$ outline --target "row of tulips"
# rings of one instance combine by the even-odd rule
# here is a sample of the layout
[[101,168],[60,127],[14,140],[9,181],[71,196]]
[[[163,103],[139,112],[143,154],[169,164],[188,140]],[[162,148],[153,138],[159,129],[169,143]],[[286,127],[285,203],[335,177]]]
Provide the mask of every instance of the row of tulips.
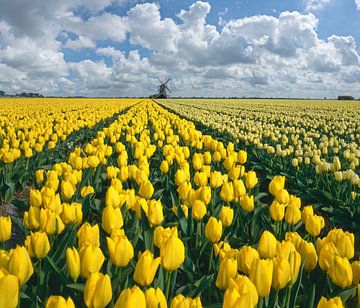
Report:
[[[355,235],[337,228],[325,233],[325,219],[316,214],[312,205],[303,206],[300,199],[286,190],[285,177],[277,175],[269,182],[247,168],[247,152],[235,150],[234,144],[230,143],[226,146],[220,141],[197,130],[192,122],[183,119],[146,99],[99,132],[93,140],[70,153],[67,162],[56,163],[48,170],[39,169],[36,173],[36,184],[30,191],[30,200],[21,225],[26,236],[24,243],[9,251],[0,250],[0,293],[5,307],[27,306],[32,307],[107,307],[200,307],[204,304],[228,307],[265,307],[305,305],[323,307],[339,307],[356,304],[356,289],[359,289],[360,261],[353,261],[355,254]],[[2,242],[9,239],[11,226],[10,218],[3,218],[0,233]]]

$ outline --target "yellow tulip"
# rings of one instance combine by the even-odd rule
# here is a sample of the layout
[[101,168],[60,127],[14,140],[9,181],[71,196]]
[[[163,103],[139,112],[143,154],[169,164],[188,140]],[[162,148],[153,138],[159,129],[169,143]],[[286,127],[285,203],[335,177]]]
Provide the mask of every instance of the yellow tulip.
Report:
[[189,297],[185,297],[181,294],[179,294],[173,298],[170,305],[170,308],[202,308],[202,304],[200,298],[200,297],[195,298],[193,299]]
[[208,180],[207,176],[205,172],[196,172],[194,176],[194,181],[195,185],[197,185],[199,187],[204,186],[208,184]]
[[127,266],[130,261],[133,257],[134,255],[134,251],[133,247],[131,243],[125,235],[122,237],[118,237],[115,241],[111,238],[107,237],[107,244],[111,261],[114,265],[118,267],[122,267]]
[[273,264],[272,260],[268,259],[254,259],[250,270],[249,277],[255,286],[260,297],[264,297],[268,296],[270,292],[273,274]]
[[205,205],[208,205],[210,203],[211,199],[211,190],[210,186],[202,186],[199,190],[199,199],[204,202]]
[[217,171],[215,171],[210,174],[210,184],[211,188],[220,188],[223,183],[222,175],[221,172]]
[[246,193],[246,195],[240,197],[240,205],[245,212],[249,213],[253,211],[254,209],[254,196],[252,195],[249,197]]
[[222,234],[222,222],[214,217],[210,217],[205,227],[205,235],[208,240],[214,243],[218,242],[221,238]]
[[112,289],[110,277],[106,273],[105,275],[98,272],[94,272],[96,273],[91,273],[85,284],[84,291],[84,302],[87,307],[97,307],[102,308],[106,306],[111,301],[112,297]]
[[81,269],[80,260],[80,256],[76,248],[74,247],[70,248],[69,246],[66,250],[66,258],[67,268],[70,275],[73,280],[76,281],[80,274],[80,267]]
[[304,268],[305,270],[310,271],[311,271],[316,267],[318,258],[316,252],[315,248],[313,244],[304,240],[302,240],[299,245],[299,246],[298,250],[301,256],[302,262],[303,263],[305,263]]
[[140,252],[139,256],[138,261],[136,265],[135,270],[133,277],[135,281],[139,284],[143,286],[147,286],[151,284],[153,280],[158,268],[161,261],[160,257],[154,259],[154,257],[151,251],[147,250],[141,254]]
[[237,179],[233,181],[233,185],[234,195],[236,197],[241,197],[245,195],[246,195],[246,190],[244,182],[240,179]]
[[29,246],[31,247],[28,247],[29,254],[31,257],[35,257],[38,259],[43,259],[47,255],[50,250],[50,243],[48,239],[48,237],[45,232],[37,232],[33,233],[27,237],[29,240]]
[[288,191],[286,189],[282,189],[278,191],[275,197],[276,197],[276,200],[280,203],[284,204],[288,204],[290,199],[290,197]]
[[163,222],[164,218],[163,211],[163,207],[160,200],[150,200],[148,203],[148,219],[150,224],[153,225],[159,225]]
[[237,275],[235,279],[230,279],[229,286],[225,292],[224,297],[223,306],[224,308],[241,307],[253,307],[257,305],[258,301],[258,294],[255,286],[250,280],[247,276]]
[[333,283],[342,288],[345,288],[351,285],[353,278],[353,274],[351,266],[348,259],[346,257],[342,257],[338,256],[335,255],[331,260],[330,265],[328,272],[329,275]]
[[8,264],[8,268],[7,268],[9,273],[18,277],[20,282],[20,286],[24,285],[29,279],[32,275],[34,270],[33,271],[33,266],[28,252],[24,246],[17,246],[16,248],[11,250]]
[[274,176],[274,177],[269,184],[269,185],[268,189],[271,194],[275,197],[276,197],[279,191],[283,189],[284,189],[285,185],[285,176],[281,176],[277,175],[279,176]]
[[148,180],[144,182],[140,185],[139,192],[140,196],[141,196],[148,200],[151,198],[154,192],[154,188],[152,184],[149,180]]
[[344,306],[340,297],[336,297],[328,299],[324,298],[326,297],[321,297],[321,298],[317,306],[317,308],[343,308]]
[[98,272],[101,268],[105,258],[100,248],[99,247],[91,246],[85,246],[80,249],[80,276],[83,278],[87,279],[91,273],[93,273]]
[[284,288],[287,285],[291,278],[291,272],[290,265],[287,259],[277,257],[273,259],[273,274],[272,285],[276,291]]
[[155,288],[149,288],[151,289],[147,289],[145,293],[146,301],[146,307],[149,308],[167,308],[167,302],[165,297],[161,289],[159,288],[153,289]]
[[203,166],[203,158],[202,154],[199,153],[195,153],[193,156],[192,162],[193,164],[193,168],[196,170],[200,170]]
[[247,189],[251,189],[255,187],[258,182],[258,179],[255,171],[248,171],[245,177],[245,181],[246,187]]
[[38,185],[42,184],[44,180],[44,171],[46,171],[42,169],[38,169],[37,171],[36,169],[35,175],[36,181]]
[[352,262],[351,266],[353,274],[353,278],[352,283],[355,287],[356,286],[359,284],[360,280],[360,260],[358,261],[356,261]]
[[233,183],[231,182],[227,182],[223,183],[220,194],[221,199],[226,202],[231,202],[234,198],[234,192]]
[[106,192],[105,198],[105,202],[106,206],[110,206],[114,208],[116,208],[120,206],[121,200],[119,193],[113,186],[109,186]]
[[192,207],[192,215],[195,220],[200,221],[205,215],[207,211],[207,209],[204,203],[200,200],[195,200]]
[[105,232],[109,234],[111,233],[113,229],[118,229],[122,228],[123,224],[123,218],[121,213],[120,208],[114,208],[111,206],[106,206],[102,213],[102,227]]
[[175,183],[179,186],[187,180],[186,172],[182,169],[178,169],[175,173]]
[[247,159],[247,152],[243,150],[240,150],[238,153],[237,158],[238,162],[242,165],[246,163]]
[[288,204],[285,211],[285,220],[287,224],[292,225],[297,224],[301,219],[301,212],[299,208],[295,205],[291,204]]
[[288,257],[288,261],[290,266],[290,278],[289,285],[292,286],[297,280],[301,265],[301,256],[296,250],[292,250],[294,251],[291,251]]
[[78,243],[79,248],[85,247],[90,245],[98,247],[100,246],[99,231],[99,227],[97,224],[93,226],[92,226],[87,222],[86,221],[79,229],[77,233]]
[[67,300],[66,300],[61,296],[50,296],[47,301],[46,304],[45,308],[75,308],[75,304],[69,296]]
[[161,264],[164,269],[170,272],[177,270],[180,265],[184,262],[185,258],[185,247],[182,241],[176,236],[173,235],[161,245],[160,250]]
[[320,233],[323,228],[324,228],[325,224],[324,218],[322,216],[314,215],[310,215],[306,217],[305,227],[306,231],[314,237],[317,237]]
[[162,226],[159,226],[155,228],[154,235],[154,245],[158,248],[160,249],[163,243],[165,242],[172,236],[178,237],[178,232],[177,227],[167,228],[164,229]]
[[216,280],[216,285],[219,289],[224,290],[228,289],[230,279],[235,277],[237,274],[237,260],[232,258],[224,258],[220,264]]
[[0,270],[0,307],[9,308],[15,308],[18,306],[19,298],[19,281],[17,276],[13,275],[7,275],[9,274],[4,275]]
[[9,216],[0,216],[0,242],[4,242],[10,239],[11,235],[12,224],[11,220]]
[[249,274],[252,264],[254,259],[258,259],[260,258],[259,254],[257,250],[249,246],[243,246],[239,251],[237,255],[238,268],[245,274]]
[[260,238],[258,246],[258,250],[260,257],[265,259],[267,258],[271,259],[275,256],[276,252],[277,241],[274,235],[270,232],[266,230],[262,233],[262,234]]
[[285,204],[280,203],[276,200],[274,200],[270,206],[269,209],[270,215],[273,220],[278,222],[283,220],[285,213]]
[[64,199],[67,200],[71,199],[74,194],[75,194],[76,190],[73,184],[69,181],[63,180],[61,183],[61,194]]
[[84,197],[95,192],[93,187],[91,186],[86,186],[82,187],[82,188],[80,192],[81,197]]
[[160,168],[161,172],[165,173],[166,174],[168,173],[169,169],[169,165],[167,161],[165,160],[163,160],[160,165]]
[[219,217],[224,227],[227,227],[231,225],[233,220],[234,212],[232,208],[227,206],[222,206],[221,210],[219,214]]
[[304,224],[306,224],[308,217],[312,216],[314,215],[314,211],[312,206],[311,205],[307,205],[306,207],[305,205],[301,212],[301,218]]
[[321,245],[321,249],[319,246],[319,240],[318,243],[318,247],[319,251],[318,253],[319,261],[319,265],[322,270],[326,271],[329,269],[331,260],[335,255],[339,255],[336,247],[333,242],[327,241]]
[[132,307],[141,308],[146,308],[146,299],[145,295],[141,289],[137,286],[136,285],[130,289],[129,288],[122,291],[118,299],[115,304],[114,308],[134,308]]
[[39,207],[42,205],[42,195],[40,191],[35,189],[30,189],[30,206]]

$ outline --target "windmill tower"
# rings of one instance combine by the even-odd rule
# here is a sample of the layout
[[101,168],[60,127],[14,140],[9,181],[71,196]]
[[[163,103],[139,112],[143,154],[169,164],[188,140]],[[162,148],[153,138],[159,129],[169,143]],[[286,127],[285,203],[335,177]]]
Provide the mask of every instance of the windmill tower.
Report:
[[154,95],[157,98],[167,98],[168,96],[166,89],[167,90],[171,93],[171,90],[168,88],[167,83],[172,79],[170,78],[169,78],[165,81],[167,82],[163,82],[157,77],[158,81],[159,79],[160,84],[159,88],[158,93]]

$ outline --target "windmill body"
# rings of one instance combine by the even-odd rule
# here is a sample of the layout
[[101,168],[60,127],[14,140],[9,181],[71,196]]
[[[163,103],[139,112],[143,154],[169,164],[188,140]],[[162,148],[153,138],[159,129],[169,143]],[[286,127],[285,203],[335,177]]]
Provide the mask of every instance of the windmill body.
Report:
[[151,96],[154,98],[167,98],[168,96],[167,92],[168,90],[171,94],[171,90],[168,88],[167,83],[172,79],[170,78],[169,78],[165,81],[167,82],[162,82],[158,77],[157,79],[159,80],[160,84],[158,91],[158,93],[154,95]]

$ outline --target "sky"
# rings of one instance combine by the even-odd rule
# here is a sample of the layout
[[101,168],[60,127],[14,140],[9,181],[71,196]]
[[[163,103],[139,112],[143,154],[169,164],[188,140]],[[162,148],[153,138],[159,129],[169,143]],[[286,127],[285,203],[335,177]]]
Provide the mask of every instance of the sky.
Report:
[[147,96],[156,92],[159,84],[157,78],[164,80],[172,77],[168,84],[172,96],[243,97],[269,97],[334,98],[340,95],[360,96],[360,0],[239,0],[195,1],[163,0],[155,1],[115,0],[0,0],[0,89],[10,94],[22,92],[36,92],[51,96]]

